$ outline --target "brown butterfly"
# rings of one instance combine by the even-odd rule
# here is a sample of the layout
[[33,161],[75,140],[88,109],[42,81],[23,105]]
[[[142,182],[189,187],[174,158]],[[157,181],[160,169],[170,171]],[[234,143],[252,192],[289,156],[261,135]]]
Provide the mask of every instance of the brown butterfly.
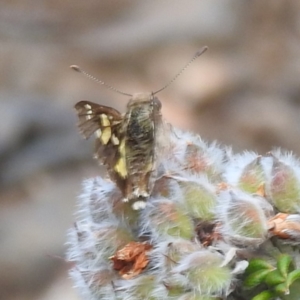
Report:
[[107,167],[110,176],[120,189],[124,197],[124,201],[132,201],[134,209],[142,209],[145,205],[145,201],[149,196],[153,187],[156,173],[156,151],[158,139],[157,135],[162,124],[161,109],[161,104],[159,100],[151,94],[135,94],[129,102],[127,106],[127,110],[124,116],[116,110],[110,107],[104,106],[88,101],[80,101],[75,106],[79,119],[79,129],[85,138],[89,138],[94,132],[96,136],[95,149],[95,157],[103,164]]
[[163,146],[162,140],[160,137],[163,130],[163,125],[161,113],[161,103],[155,95],[171,84],[189,65],[194,60],[207,50],[207,46],[199,50],[184,68],[165,86],[159,90],[153,93],[140,93],[132,95],[121,92],[88,74],[77,66],[71,66],[71,68],[117,92],[131,97],[124,115],[112,108],[87,101],[80,101],[75,106],[79,119],[79,129],[85,138],[89,138],[92,134],[96,134],[95,149],[95,156],[101,164],[106,166],[111,179],[114,181],[121,191],[125,201],[131,201],[133,209],[141,209],[145,207],[147,198],[150,196],[156,177],[157,171],[158,157]]

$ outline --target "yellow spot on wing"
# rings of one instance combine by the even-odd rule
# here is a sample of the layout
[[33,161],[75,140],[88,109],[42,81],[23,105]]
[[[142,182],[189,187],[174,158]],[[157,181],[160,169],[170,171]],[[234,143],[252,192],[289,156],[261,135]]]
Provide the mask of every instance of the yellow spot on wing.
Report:
[[98,134],[96,131],[96,133],[100,138],[102,143],[105,145],[107,144],[111,137],[112,132],[111,131],[110,122],[106,114],[100,114],[100,121],[102,126],[105,127],[101,133],[101,130]]
[[110,122],[107,116],[108,115],[102,114],[101,113],[100,118],[102,126],[106,127],[110,126]]
[[105,145],[107,144],[111,137],[111,128],[109,127],[105,127],[107,128],[104,128],[102,133],[101,136],[101,142]]
[[125,143],[125,139],[123,139],[120,144],[119,149],[120,158],[118,160],[114,168],[114,169],[121,177],[126,178],[128,174],[127,171],[126,160]]
[[115,170],[121,177],[126,178],[127,176],[126,162],[124,158],[121,157],[117,162],[114,168]]

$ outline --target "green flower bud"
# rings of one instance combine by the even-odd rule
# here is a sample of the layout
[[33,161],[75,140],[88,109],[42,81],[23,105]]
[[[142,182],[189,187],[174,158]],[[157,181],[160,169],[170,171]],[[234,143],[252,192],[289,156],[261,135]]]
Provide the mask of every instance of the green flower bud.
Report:
[[300,209],[300,181],[293,168],[293,167],[285,163],[274,157],[274,161],[272,171],[272,177],[270,187],[271,200],[275,206],[280,212],[291,213],[299,213]]

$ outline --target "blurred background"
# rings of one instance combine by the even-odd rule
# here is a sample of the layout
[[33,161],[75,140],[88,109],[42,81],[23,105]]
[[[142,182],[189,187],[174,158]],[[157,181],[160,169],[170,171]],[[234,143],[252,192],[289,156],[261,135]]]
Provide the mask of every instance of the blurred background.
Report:
[[292,151],[298,156],[300,151],[300,1],[262,0],[243,1],[239,0],[153,0],[149,1],[131,0],[77,0],[69,1],[47,0],[2,0],[0,6],[0,300],[78,300],[67,274],[68,265],[64,260],[66,229],[72,226],[77,196],[80,192],[82,179],[104,174],[102,170],[92,158],[92,142],[85,142],[77,132],[74,104],[81,100],[88,100],[111,106],[123,112],[128,98],[110,91],[70,70],[68,65],[77,64],[92,74],[123,91],[129,93],[157,90],[167,83],[201,46],[208,45],[210,49],[167,89],[159,94],[163,107],[163,115],[168,122],[183,129],[197,132],[207,141],[218,140],[220,144],[232,145],[234,151],[254,150],[262,154],[276,146]]

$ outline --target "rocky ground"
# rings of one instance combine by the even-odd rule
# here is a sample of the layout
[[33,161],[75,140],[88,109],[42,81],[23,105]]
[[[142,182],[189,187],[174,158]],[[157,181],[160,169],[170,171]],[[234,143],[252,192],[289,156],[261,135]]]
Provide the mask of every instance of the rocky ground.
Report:
[[170,80],[199,48],[207,44],[210,50],[193,64],[177,81],[159,95],[163,105],[163,114],[166,120],[176,126],[199,133],[206,140],[232,145],[234,151],[253,150],[263,154],[274,147],[281,147],[300,154],[300,15],[300,2],[292,1],[178,0],[167,1],[109,0],[65,1],[3,0],[0,5],[0,233],[0,300],[78,300],[67,277],[68,264],[63,261],[65,249],[65,232],[72,224],[74,210],[82,179],[102,174],[103,170],[92,159],[92,144],[82,140],[77,132],[74,105],[79,100],[88,99],[124,111],[127,99],[100,86],[71,71],[69,65],[78,64],[92,74],[128,93],[157,90]]

